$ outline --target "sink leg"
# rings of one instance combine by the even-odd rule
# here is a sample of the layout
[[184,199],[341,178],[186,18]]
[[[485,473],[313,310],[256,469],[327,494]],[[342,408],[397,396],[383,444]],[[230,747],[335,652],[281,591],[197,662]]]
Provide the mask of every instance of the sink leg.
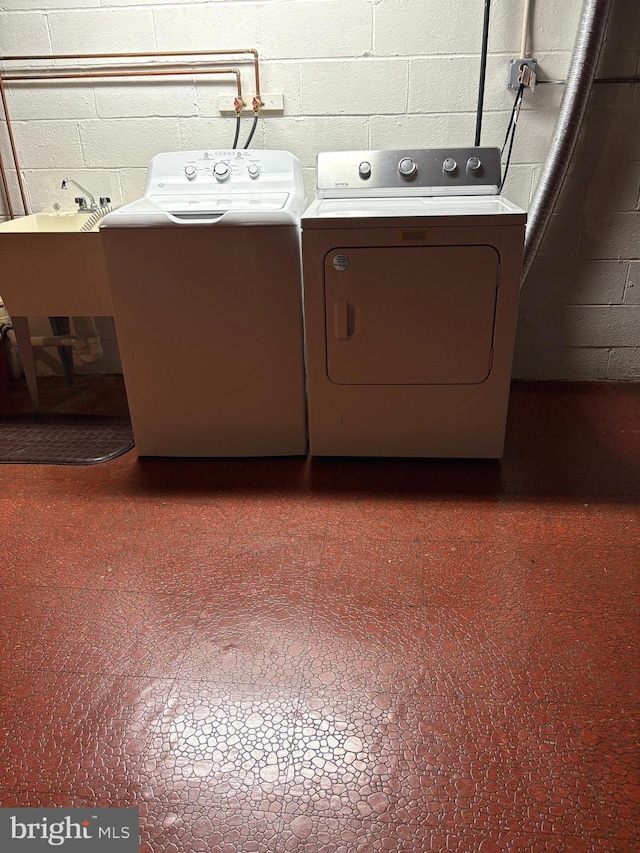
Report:
[[31,345],[31,337],[28,317],[12,317],[12,323],[16,338],[23,368],[28,387],[32,405],[35,411],[39,411],[39,399],[36,374],[35,362]]

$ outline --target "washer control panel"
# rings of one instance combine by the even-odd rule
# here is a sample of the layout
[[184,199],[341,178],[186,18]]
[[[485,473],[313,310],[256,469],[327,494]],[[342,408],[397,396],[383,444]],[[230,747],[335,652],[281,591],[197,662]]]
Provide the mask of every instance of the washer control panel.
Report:
[[302,167],[299,161],[288,152],[273,150],[213,150],[205,150],[162,153],[154,157],[148,168],[145,195],[153,194],[192,193],[207,194],[222,192],[226,195],[230,193],[289,192],[302,192],[303,182]]
[[466,148],[339,152],[320,153],[317,160],[317,196],[326,198],[335,197],[424,195],[481,195],[498,193],[501,175],[500,152],[497,148],[470,147]]
[[[264,165],[260,158],[244,151],[218,152],[197,152],[199,156],[188,159],[183,163],[180,172],[190,182],[200,181],[213,178],[217,183],[226,183],[234,176],[238,179],[249,177],[254,182],[260,177],[264,170]],[[165,178],[172,177],[167,174]]]

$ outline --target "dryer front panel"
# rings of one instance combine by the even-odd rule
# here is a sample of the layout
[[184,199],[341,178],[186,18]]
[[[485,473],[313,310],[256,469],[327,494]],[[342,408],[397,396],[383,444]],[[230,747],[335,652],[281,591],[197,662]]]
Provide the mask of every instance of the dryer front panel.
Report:
[[493,335],[499,274],[499,255],[495,248],[485,245],[447,246],[334,248],[325,257],[325,295],[327,376],[336,384],[367,385],[480,384],[488,378],[491,368]]

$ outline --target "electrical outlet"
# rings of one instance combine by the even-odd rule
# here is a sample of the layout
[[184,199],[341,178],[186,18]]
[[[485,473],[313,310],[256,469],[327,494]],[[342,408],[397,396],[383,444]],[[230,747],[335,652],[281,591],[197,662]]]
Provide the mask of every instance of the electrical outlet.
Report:
[[[261,99],[264,104],[260,109],[260,115],[267,115],[282,114],[284,111],[284,94],[261,94]],[[234,96],[219,97],[218,104],[219,112],[224,115],[231,115],[235,114]],[[253,94],[244,94],[243,98],[245,105],[242,110],[242,116],[253,115]]]
[[537,59],[510,59],[509,64],[508,82],[507,84],[508,88],[515,90],[519,89],[520,83],[521,67],[525,64],[533,73],[533,85],[528,85],[525,80],[525,85],[533,91],[535,88],[535,76],[537,72]]

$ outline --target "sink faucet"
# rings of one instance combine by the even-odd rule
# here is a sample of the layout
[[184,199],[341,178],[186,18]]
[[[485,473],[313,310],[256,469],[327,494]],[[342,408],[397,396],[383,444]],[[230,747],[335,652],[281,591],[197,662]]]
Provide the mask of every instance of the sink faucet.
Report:
[[82,197],[77,197],[74,199],[78,206],[80,212],[94,212],[98,210],[99,206],[96,202],[95,197],[75,180],[66,177],[62,182],[61,188],[66,189],[68,184],[72,184],[75,186],[88,197],[89,201],[88,206],[86,198]]

